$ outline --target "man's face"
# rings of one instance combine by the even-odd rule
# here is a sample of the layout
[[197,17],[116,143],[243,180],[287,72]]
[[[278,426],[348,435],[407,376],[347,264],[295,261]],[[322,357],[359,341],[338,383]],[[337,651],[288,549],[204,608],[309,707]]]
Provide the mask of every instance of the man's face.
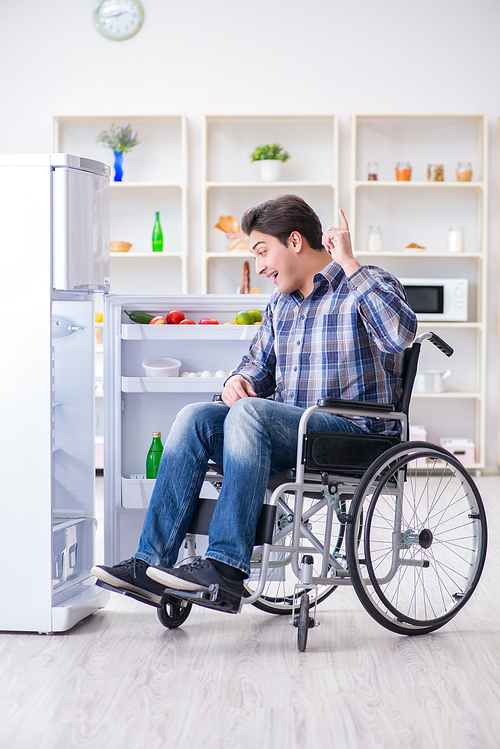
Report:
[[249,237],[251,251],[255,255],[256,269],[257,274],[271,278],[281,293],[286,294],[301,288],[304,282],[304,274],[303,265],[297,251],[297,241],[300,241],[300,235],[295,236],[295,231],[288,240],[286,247],[276,237],[256,231],[252,231]]

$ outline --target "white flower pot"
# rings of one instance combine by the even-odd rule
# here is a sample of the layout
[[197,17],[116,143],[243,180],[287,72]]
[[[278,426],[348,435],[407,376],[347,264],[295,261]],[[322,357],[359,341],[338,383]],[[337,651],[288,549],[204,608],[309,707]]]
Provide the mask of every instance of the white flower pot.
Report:
[[267,182],[274,182],[279,181],[280,177],[282,164],[283,162],[279,160],[262,160],[257,163],[259,163],[261,180]]

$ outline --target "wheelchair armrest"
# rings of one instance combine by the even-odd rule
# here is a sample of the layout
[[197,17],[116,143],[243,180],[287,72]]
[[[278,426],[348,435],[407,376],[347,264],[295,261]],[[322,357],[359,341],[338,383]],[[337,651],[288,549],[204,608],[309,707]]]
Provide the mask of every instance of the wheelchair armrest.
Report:
[[374,403],[366,401],[347,400],[329,397],[318,399],[317,406],[322,407],[338,408],[345,407],[351,410],[368,411],[377,411],[382,414],[394,411],[395,409],[394,405],[390,404],[386,404]]

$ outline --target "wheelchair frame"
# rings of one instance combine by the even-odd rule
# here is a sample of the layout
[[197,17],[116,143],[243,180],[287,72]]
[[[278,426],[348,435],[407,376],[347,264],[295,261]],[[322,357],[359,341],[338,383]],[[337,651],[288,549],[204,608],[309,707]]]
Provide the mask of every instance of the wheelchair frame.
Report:
[[[253,572],[247,582],[245,596],[239,600],[216,586],[194,592],[166,589],[157,612],[162,625],[175,629],[187,619],[193,603],[237,614],[245,604],[252,604],[270,613],[288,614],[297,629],[298,650],[305,651],[309,629],[316,625],[316,606],[340,586],[352,585],[366,611],[385,628],[400,634],[426,634],[444,625],[465,605],[479,582],[486,556],[487,526],[483,504],[476,486],[463,465],[447,450],[427,442],[409,442],[408,411],[421,343],[427,339],[449,357],[454,351],[435,333],[425,333],[417,338],[405,357],[403,396],[398,407],[326,398],[304,411],[299,424],[296,469],[271,477],[251,562]],[[394,420],[401,422],[401,441],[387,449],[377,435],[363,435],[363,442],[381,453],[354,471],[332,461],[327,451],[319,449],[319,461],[311,458],[309,435],[317,435],[306,430],[310,418],[316,411]],[[195,536],[207,533],[215,500],[200,499],[198,509],[186,539],[187,556],[195,556]],[[326,446],[343,444],[348,435],[324,432]],[[207,473],[206,481],[218,487],[224,478],[216,466]],[[293,503],[286,500],[292,494]]]

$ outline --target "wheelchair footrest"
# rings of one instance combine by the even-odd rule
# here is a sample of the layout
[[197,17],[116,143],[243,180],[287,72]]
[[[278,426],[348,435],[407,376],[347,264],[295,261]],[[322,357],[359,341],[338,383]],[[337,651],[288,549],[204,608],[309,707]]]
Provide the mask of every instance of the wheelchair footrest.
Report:
[[134,599],[142,603],[144,603],[157,608],[161,608],[162,603],[157,603],[151,600],[146,597],[134,592],[118,588],[99,580],[96,581],[96,586],[103,588],[112,592],[121,594]]
[[239,613],[242,605],[242,599],[226,590],[221,590],[218,584],[213,584],[206,588],[195,591],[178,590],[169,588],[165,588],[165,595],[172,596],[191,602],[198,605],[228,613]]

